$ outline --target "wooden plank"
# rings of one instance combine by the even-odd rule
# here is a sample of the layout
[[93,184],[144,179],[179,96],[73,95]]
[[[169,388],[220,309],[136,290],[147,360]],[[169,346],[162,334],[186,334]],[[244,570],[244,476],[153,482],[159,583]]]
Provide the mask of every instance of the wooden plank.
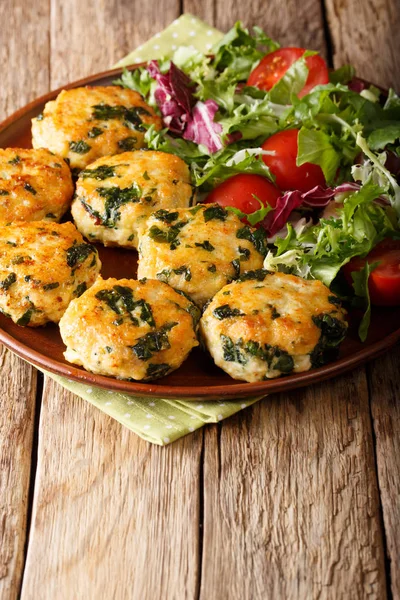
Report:
[[117,61],[168,25],[179,16],[179,0],[162,0],[156,3],[150,2],[141,3],[128,0],[90,0],[83,2],[76,0],[65,2],[58,0],[51,0],[51,39],[52,57],[51,88],[59,87],[73,80],[111,68]]
[[[0,597],[9,600],[18,597],[24,563],[24,548],[26,540],[26,527],[34,421],[37,375],[33,368],[0,346],[0,569]],[[2,66],[0,102],[0,121],[33,98],[47,90],[49,79],[49,45],[48,41],[49,19],[47,0],[38,0],[34,3],[27,3],[22,0],[5,0],[0,3],[0,62]]]
[[0,597],[9,600],[18,597],[24,562],[24,548],[26,540],[26,525],[30,476],[36,393],[36,371],[0,345],[0,514]]
[[328,20],[332,38],[334,63],[336,67],[349,62],[357,67],[357,75],[384,87],[395,86],[399,92],[400,52],[400,8],[397,0],[325,0]]
[[[400,89],[400,4],[394,0],[354,0],[350,2],[339,2],[332,0],[327,0],[328,18],[331,29],[334,49],[334,62],[336,67],[351,61],[357,66],[357,74],[384,87],[393,86],[399,93]],[[391,590],[393,598],[400,598],[400,502],[400,467],[398,458],[400,454],[400,410],[398,404],[400,385],[399,371],[400,361],[400,349],[397,347],[389,352],[385,357],[372,363],[368,368],[370,384],[371,406],[376,443],[376,457],[378,469],[378,477],[386,539],[386,549],[390,563],[390,576]]]
[[306,47],[321,51],[324,56],[327,52],[322,23],[322,12],[320,3],[316,0],[305,0],[301,2],[297,0],[278,1],[248,0],[245,4],[240,0],[227,0],[223,1],[209,0],[183,0],[184,10],[202,18],[207,22],[223,31],[229,30],[237,20],[241,20],[248,27],[255,25],[261,26],[269,36],[280,41],[282,45],[288,45]]
[[47,380],[43,395],[38,452],[38,465],[32,523],[22,594],[22,600],[36,600],[40,589],[40,600],[69,600],[80,598],[110,599],[115,598],[194,598],[198,581],[199,514],[199,467],[202,444],[202,430],[166,448],[149,444],[81,399],[66,392],[51,380]]
[[[30,538],[22,594],[23,599],[36,599],[39,589],[41,599],[104,598],[166,598],[170,589],[172,598],[194,598],[198,584],[199,510],[199,468],[202,445],[202,431],[165,449],[150,445],[84,401],[68,393],[49,379],[45,384],[39,432],[38,466]],[[89,73],[106,69],[138,44],[170,23],[179,14],[179,2],[163,0],[156,5],[149,3],[79,1],[62,2],[52,0],[52,73],[51,86],[55,87]]]
[[384,558],[379,517],[379,501],[376,483],[367,389],[364,372],[361,368],[350,375],[286,395],[272,396],[251,409],[206,432],[204,479],[205,483],[203,561],[200,599],[241,600],[260,598],[310,599],[315,598],[334,599],[385,598]]
[[400,348],[396,347],[379,360],[372,363],[369,369],[373,420],[376,439],[376,450],[380,491],[385,529],[387,554],[390,562],[390,578],[392,598],[400,598],[400,460],[400,405],[399,401],[400,391]]

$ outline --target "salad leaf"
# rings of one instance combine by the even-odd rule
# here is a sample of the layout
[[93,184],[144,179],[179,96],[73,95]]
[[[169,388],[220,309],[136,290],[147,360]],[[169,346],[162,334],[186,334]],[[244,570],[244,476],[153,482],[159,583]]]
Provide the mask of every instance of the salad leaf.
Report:
[[213,100],[208,100],[204,102],[198,101],[193,108],[192,113],[189,119],[183,134],[183,138],[194,142],[200,145],[204,145],[210,153],[218,152],[223,146],[221,136],[222,126],[213,120],[218,109],[218,104]]
[[272,88],[269,93],[269,100],[280,104],[287,105],[292,104],[292,98],[298,94],[303,88],[306,82],[308,75],[308,68],[306,64],[306,57],[315,53],[306,51],[302,57],[295,61],[277,83]]
[[329,73],[329,79],[331,83],[335,84],[339,83],[346,84],[350,83],[353,79],[355,74],[355,70],[353,66],[348,64],[346,64],[341,67]]
[[388,144],[393,144],[400,139],[400,121],[399,123],[389,124],[384,127],[377,129],[373,130],[368,137],[368,143],[369,147],[373,150],[383,150]]
[[340,157],[338,153],[332,145],[330,136],[325,132],[316,129],[312,130],[302,127],[299,132],[298,139],[298,154],[296,164],[300,166],[306,163],[312,163],[320,166],[328,183],[333,181],[340,163]]
[[[366,340],[370,323],[371,315],[371,304],[368,283],[370,273],[379,265],[378,261],[370,265],[367,261],[362,269],[358,271],[352,272],[353,286],[357,299],[365,306],[365,311],[359,326],[358,333],[362,343]],[[360,304],[356,302],[355,305]]]

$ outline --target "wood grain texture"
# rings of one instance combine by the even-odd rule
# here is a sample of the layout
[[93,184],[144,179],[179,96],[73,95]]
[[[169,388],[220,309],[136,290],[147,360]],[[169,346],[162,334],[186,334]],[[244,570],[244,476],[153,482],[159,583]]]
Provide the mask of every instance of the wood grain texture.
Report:
[[333,46],[333,56],[335,68],[347,63],[355,64],[357,71],[357,75],[384,87],[396,86],[398,92],[400,88],[399,82],[400,62],[400,8],[398,0],[326,0],[327,13]]
[[280,41],[281,45],[288,45],[306,47],[321,51],[322,55],[326,55],[326,45],[322,23],[322,11],[320,2],[315,0],[291,0],[283,1],[247,0],[244,4],[243,0],[183,0],[184,10],[202,18],[214,26],[224,31],[228,31],[237,20],[241,20],[248,27],[255,25],[261,26],[269,36]]
[[[198,476],[202,443],[202,431],[165,449],[150,445],[84,401],[68,393],[48,379],[44,387],[39,436],[38,464],[30,538],[22,594],[23,599],[36,599],[39,588],[41,599],[112,598],[194,598],[198,584],[199,510],[200,481]],[[132,2],[60,1],[52,0],[52,31],[51,88],[90,73],[106,69],[127,52],[167,25],[179,14],[179,4],[168,0],[153,4],[141,5]]]
[[23,362],[0,345],[0,598],[11,600],[18,597],[24,562],[24,548],[26,540],[26,527],[28,496],[29,489],[36,390],[36,373],[34,369]]
[[[24,547],[27,535],[26,529],[27,509],[31,461],[37,375],[34,369],[0,346],[0,598],[11,600],[18,597],[24,562]],[[28,102],[48,89],[49,81],[49,13],[47,0],[38,0],[34,3],[17,2],[10,0],[1,0],[0,5],[0,63],[2,67],[0,101],[0,121]]]
[[372,363],[369,369],[372,404],[372,411],[376,441],[376,449],[380,492],[384,523],[385,527],[387,551],[390,562],[391,588],[393,599],[400,598],[400,463],[399,459],[400,455],[400,350],[398,346],[381,359]]
[[206,432],[205,468],[203,565],[200,599],[251,600],[257,598],[313,599],[317,598],[346,599],[385,598],[384,558],[379,517],[379,502],[376,481],[366,382],[363,369],[351,375],[287,395],[272,396],[240,415],[221,424],[220,436],[216,427]]
[[156,3],[150,2],[138,2],[130,0],[90,0],[86,1],[72,0],[65,2],[58,0],[51,0],[51,88],[55,88],[82,77],[109,69],[119,60],[150,37],[170,24],[179,14],[179,0],[162,0]]
[[43,394],[38,455],[38,467],[29,546],[22,593],[22,600],[37,600],[39,589],[41,600],[74,600],[80,598],[112,599],[194,598],[198,579],[199,513],[199,466],[203,432],[198,432],[165,449],[149,444],[81,399],[66,392],[51,380],[47,380]]

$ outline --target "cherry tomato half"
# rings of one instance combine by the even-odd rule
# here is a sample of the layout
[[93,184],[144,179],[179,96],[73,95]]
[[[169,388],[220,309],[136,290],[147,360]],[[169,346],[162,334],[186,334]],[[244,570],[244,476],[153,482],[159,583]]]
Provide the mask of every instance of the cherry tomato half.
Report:
[[362,269],[367,261],[371,264],[377,262],[381,263],[370,273],[368,286],[372,304],[380,306],[395,306],[400,305],[400,240],[385,239],[381,242],[364,258],[356,257],[352,259],[343,267],[343,271],[348,283],[352,284],[352,280],[351,273]]
[[263,149],[275,153],[262,156],[264,162],[269,168],[271,172],[276,178],[276,185],[282,190],[298,190],[305,192],[318,185],[324,186],[326,183],[323,173],[320,167],[311,163],[306,163],[300,166],[295,165],[298,151],[298,129],[291,129],[275,133],[265,141],[262,146]]
[[[292,47],[288,47],[279,49],[266,55],[260,62],[258,66],[251,72],[247,82],[247,85],[256,87],[268,91],[280,80],[292,64],[300,58],[306,50],[302,48]],[[327,66],[323,58],[318,55],[313,55],[306,58],[306,64],[309,70],[308,76],[305,85],[298,95],[301,98],[306,95],[317,85],[329,83],[329,76]]]
[[260,203],[257,198],[265,205],[269,205],[275,207],[277,200],[281,194],[275,185],[263,176],[252,174],[241,173],[233,176],[223,182],[208,194],[204,202],[207,203],[217,203],[224,207],[230,206],[238,209],[244,213],[250,214],[260,209]]

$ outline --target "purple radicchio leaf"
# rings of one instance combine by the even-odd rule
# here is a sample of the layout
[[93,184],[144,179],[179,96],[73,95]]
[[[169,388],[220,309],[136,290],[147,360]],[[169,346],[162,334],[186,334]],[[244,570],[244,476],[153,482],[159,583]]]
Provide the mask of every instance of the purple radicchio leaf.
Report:
[[183,134],[183,138],[205,146],[207,147],[210,153],[214,153],[223,147],[221,136],[222,126],[214,121],[214,117],[219,108],[217,103],[210,99],[203,102],[198,101],[193,108],[191,117]]
[[157,81],[158,85],[154,93],[155,99],[159,107],[163,117],[164,124],[174,133],[181,134],[189,121],[192,109],[195,103],[195,99],[193,95],[193,81],[171,61],[169,71],[165,74],[161,74],[157,61],[150,61],[147,67],[150,76]]

